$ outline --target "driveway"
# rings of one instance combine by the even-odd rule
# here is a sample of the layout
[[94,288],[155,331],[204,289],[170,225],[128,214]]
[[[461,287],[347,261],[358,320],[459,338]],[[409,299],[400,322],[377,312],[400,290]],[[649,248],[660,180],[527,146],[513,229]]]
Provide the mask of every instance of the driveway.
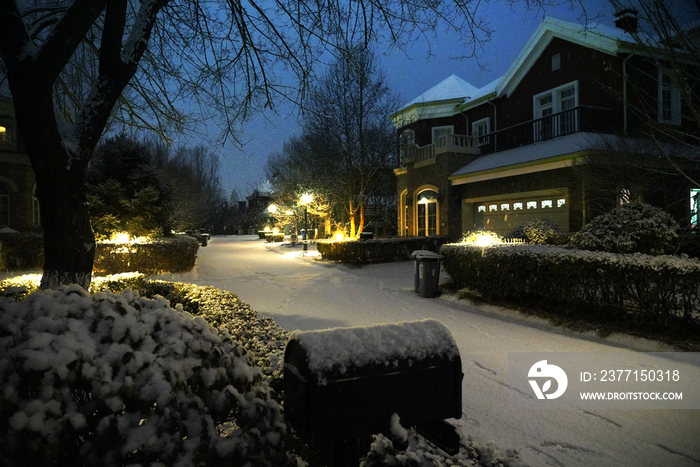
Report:
[[[524,316],[515,311],[493,306],[477,305],[445,295],[436,299],[421,298],[413,292],[413,262],[370,265],[358,267],[321,261],[312,244],[307,255],[302,255],[301,247],[267,243],[252,236],[214,237],[206,248],[200,248],[195,270],[185,274],[159,276],[165,279],[212,286],[234,292],[261,315],[274,318],[279,325],[290,330],[311,330],[342,326],[358,326],[433,318],[441,321],[451,330],[457,342],[463,364],[463,417],[454,424],[478,441],[494,441],[503,448],[515,448],[524,462],[534,466],[700,466],[700,410],[677,410],[647,409],[517,409],[508,403],[512,390],[508,376],[509,353],[520,352],[613,352],[636,356],[641,352],[669,352],[673,350],[655,342],[623,336],[600,338],[593,334],[580,334],[550,326],[542,319]],[[691,378],[697,388],[700,384],[700,368],[683,369],[683,378]],[[658,360],[650,361],[648,365],[658,365]]]

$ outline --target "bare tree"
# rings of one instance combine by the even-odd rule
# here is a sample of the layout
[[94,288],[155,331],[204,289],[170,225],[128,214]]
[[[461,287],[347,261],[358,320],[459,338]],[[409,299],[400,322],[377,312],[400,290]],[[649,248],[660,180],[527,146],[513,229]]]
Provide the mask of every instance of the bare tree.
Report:
[[[401,46],[445,28],[463,31],[467,50],[474,50],[489,32],[476,12],[480,2],[463,1],[452,4],[427,0],[319,0],[226,1],[174,0],[6,0],[0,2],[0,52],[16,111],[18,131],[25,144],[36,178],[46,248],[42,288],[74,282],[86,286],[90,284],[95,245],[86,205],[85,168],[100,137],[111,119],[157,130],[165,135],[172,123],[178,131],[184,129],[187,115],[206,117],[219,113],[225,135],[231,136],[232,123],[253,109],[271,105],[276,96],[303,96],[317,60],[326,50],[336,54],[344,45],[361,37],[367,43],[382,34],[389,42]],[[176,110],[177,101],[192,102],[186,112]],[[540,6],[540,0],[526,3]],[[283,79],[291,73],[295,79]]]

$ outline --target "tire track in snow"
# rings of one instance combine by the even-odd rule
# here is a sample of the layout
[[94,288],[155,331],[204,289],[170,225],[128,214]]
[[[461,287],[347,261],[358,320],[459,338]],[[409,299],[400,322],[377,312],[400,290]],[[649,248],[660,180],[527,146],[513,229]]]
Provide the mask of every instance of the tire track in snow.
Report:
[[657,447],[668,453],[679,457],[690,462],[693,465],[700,465],[700,459],[694,458],[683,453],[676,451],[661,444],[651,444]]
[[479,363],[478,361],[474,360],[473,361],[473,362],[477,367],[482,369],[491,373],[495,376],[497,375],[497,372]]
[[549,441],[544,441],[539,445],[545,448],[559,448],[566,451],[571,451],[584,453],[588,454],[592,454],[601,457],[606,457],[602,452],[589,448],[583,446],[565,442]]
[[610,419],[594,413],[584,410],[583,409],[583,413],[596,418],[600,419],[604,421],[612,424],[620,428],[624,428],[622,427],[624,426]]
[[538,455],[543,456],[547,458],[547,465],[551,465],[561,467],[565,467],[565,464],[558,459],[554,456],[539,448],[534,446],[526,446],[526,448],[531,450],[538,454]]

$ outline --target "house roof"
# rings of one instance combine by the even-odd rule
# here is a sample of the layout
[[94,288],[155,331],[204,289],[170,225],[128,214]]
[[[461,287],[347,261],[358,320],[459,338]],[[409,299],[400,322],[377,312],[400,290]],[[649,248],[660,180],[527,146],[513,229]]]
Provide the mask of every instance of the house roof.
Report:
[[401,110],[403,110],[415,104],[432,103],[432,102],[456,99],[464,99],[476,94],[479,89],[454,74],[453,74],[411,101],[404,105]]
[[[575,155],[591,145],[600,135],[592,133],[581,132],[547,141],[511,149],[480,157],[455,172],[449,177],[453,185],[457,185],[482,180],[485,175],[490,179],[509,176],[510,172],[505,171],[521,165],[530,167],[547,163],[559,158],[570,159]],[[538,171],[535,167],[533,169],[528,171]]]

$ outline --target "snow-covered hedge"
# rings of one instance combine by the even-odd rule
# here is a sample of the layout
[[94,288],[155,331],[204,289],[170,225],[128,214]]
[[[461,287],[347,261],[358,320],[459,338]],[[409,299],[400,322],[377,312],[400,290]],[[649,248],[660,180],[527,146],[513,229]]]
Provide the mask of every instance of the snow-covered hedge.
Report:
[[263,376],[243,347],[226,332],[212,327],[204,319],[170,307],[165,298],[145,299],[128,290],[118,295],[103,291],[92,296],[76,285],[57,291],[36,291],[21,301],[6,297],[0,298],[0,418],[6,422],[0,425],[0,455],[4,465],[173,465],[242,465],[244,460],[251,465],[280,465],[288,461],[282,440],[285,428],[280,408]]
[[99,242],[97,245],[93,271],[102,274],[113,274],[136,271],[147,274],[159,274],[167,272],[183,272],[191,270],[194,266],[199,246],[199,242],[194,238],[186,236],[178,236],[171,238],[157,238],[142,242],[126,243],[113,243]]
[[624,316],[631,312],[639,319],[657,322],[666,322],[676,319],[689,320],[693,314],[700,312],[700,260],[673,256],[652,256],[640,254],[626,255],[578,250],[546,245],[507,245],[483,248],[460,244],[445,244],[439,252],[445,256],[443,263],[445,270],[459,287],[468,287],[492,299],[505,299],[519,302],[536,300],[542,305],[563,306],[582,312],[604,310]]
[[420,250],[437,251],[441,246],[449,241],[449,236],[432,236],[430,237],[399,237],[368,240],[348,241],[321,240],[317,241],[317,249],[324,259],[341,262],[356,263],[375,263],[401,261],[409,260],[413,251]]
[[506,235],[506,239],[520,239],[532,244],[553,244],[553,239],[562,233],[556,223],[548,219],[539,218],[535,218],[521,224]]

